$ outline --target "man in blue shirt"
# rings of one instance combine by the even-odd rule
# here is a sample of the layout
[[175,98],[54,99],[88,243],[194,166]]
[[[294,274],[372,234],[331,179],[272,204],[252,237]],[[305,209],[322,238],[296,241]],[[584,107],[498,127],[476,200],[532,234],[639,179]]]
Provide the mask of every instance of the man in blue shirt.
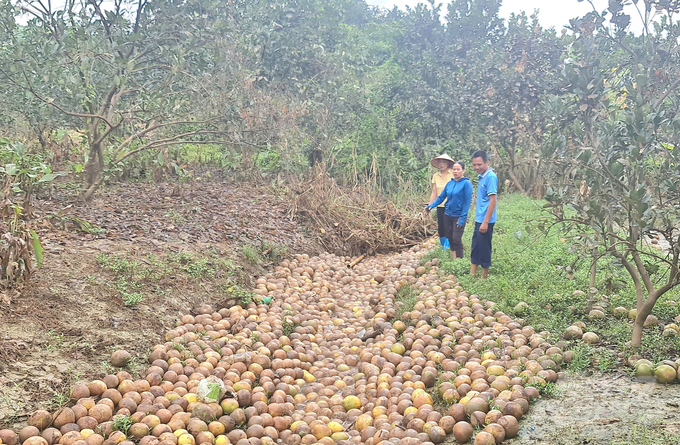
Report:
[[476,278],[478,268],[481,264],[482,270],[482,278],[487,278],[489,270],[492,264],[491,260],[493,227],[496,221],[496,209],[498,186],[498,179],[492,168],[489,168],[488,157],[485,151],[480,150],[475,152],[472,159],[473,167],[478,174],[479,181],[478,186],[476,203],[475,224],[471,247],[471,275]]

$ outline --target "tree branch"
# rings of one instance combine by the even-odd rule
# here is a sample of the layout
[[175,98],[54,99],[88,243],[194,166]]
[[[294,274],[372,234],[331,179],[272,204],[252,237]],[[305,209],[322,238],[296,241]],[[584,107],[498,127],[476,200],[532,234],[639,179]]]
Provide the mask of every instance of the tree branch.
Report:
[[138,148],[127,153],[113,162],[114,164],[122,162],[129,157],[147,149],[157,147],[182,143],[197,143],[202,141],[188,141],[176,142],[182,139],[191,136],[206,134],[224,134],[220,131],[204,130],[195,130],[197,131],[187,132],[174,136],[150,142]]
[[665,93],[656,100],[653,105],[653,109],[655,109],[659,107],[672,91],[680,85],[680,77],[678,77],[670,86]]
[[130,136],[122,142],[114,153],[112,157],[114,159],[118,158],[123,149],[126,147],[136,139],[141,138],[147,134],[157,129],[177,125],[193,125],[208,124],[214,122],[214,120],[198,121],[177,121],[155,124],[153,119],[147,128],[141,130],[134,134]]

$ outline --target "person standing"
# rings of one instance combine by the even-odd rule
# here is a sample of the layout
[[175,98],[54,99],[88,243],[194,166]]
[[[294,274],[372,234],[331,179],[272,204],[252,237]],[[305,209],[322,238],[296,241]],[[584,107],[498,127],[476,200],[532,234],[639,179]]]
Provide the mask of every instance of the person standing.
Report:
[[428,212],[433,208],[438,206],[445,201],[445,212],[444,219],[445,233],[450,242],[450,247],[454,259],[464,257],[462,237],[471,204],[473,189],[472,184],[468,178],[464,176],[465,170],[465,164],[462,162],[455,162],[452,169],[453,179],[449,181],[440,195],[431,204],[426,207],[426,212]]
[[[453,177],[451,169],[454,164],[454,160],[445,153],[431,160],[431,165],[440,170],[433,175],[432,182],[432,190],[429,202],[434,201],[443,191],[446,185]],[[440,203],[437,208],[438,234],[442,248],[449,249],[449,239],[447,238],[445,224],[445,203]]]
[[496,210],[498,187],[498,179],[492,168],[489,167],[488,157],[486,151],[478,150],[473,155],[473,167],[478,174],[479,179],[476,202],[475,225],[471,246],[471,275],[476,278],[478,267],[482,266],[482,279],[488,278],[489,269],[492,264],[491,258],[492,250],[492,239],[494,227],[497,219]]

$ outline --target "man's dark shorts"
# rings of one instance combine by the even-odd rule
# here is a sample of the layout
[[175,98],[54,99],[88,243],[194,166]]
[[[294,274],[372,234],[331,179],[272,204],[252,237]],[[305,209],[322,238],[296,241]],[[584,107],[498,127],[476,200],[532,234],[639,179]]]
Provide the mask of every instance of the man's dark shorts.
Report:
[[475,228],[472,239],[471,248],[471,264],[478,265],[486,269],[491,267],[492,263],[491,259],[492,249],[492,238],[494,226],[494,223],[489,223],[487,232],[482,234],[479,230],[481,223],[475,223]]

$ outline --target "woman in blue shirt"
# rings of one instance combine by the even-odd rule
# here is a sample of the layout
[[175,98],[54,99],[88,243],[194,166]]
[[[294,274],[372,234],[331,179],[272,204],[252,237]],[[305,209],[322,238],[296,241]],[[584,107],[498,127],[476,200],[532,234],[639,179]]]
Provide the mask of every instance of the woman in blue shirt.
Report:
[[462,237],[472,199],[473,189],[470,179],[464,176],[465,170],[465,166],[463,162],[456,162],[452,168],[453,178],[446,185],[444,189],[437,199],[427,206],[425,210],[428,214],[431,209],[436,207],[446,200],[445,209],[445,229],[450,241],[450,248],[453,254],[454,259],[464,257],[463,250]]

